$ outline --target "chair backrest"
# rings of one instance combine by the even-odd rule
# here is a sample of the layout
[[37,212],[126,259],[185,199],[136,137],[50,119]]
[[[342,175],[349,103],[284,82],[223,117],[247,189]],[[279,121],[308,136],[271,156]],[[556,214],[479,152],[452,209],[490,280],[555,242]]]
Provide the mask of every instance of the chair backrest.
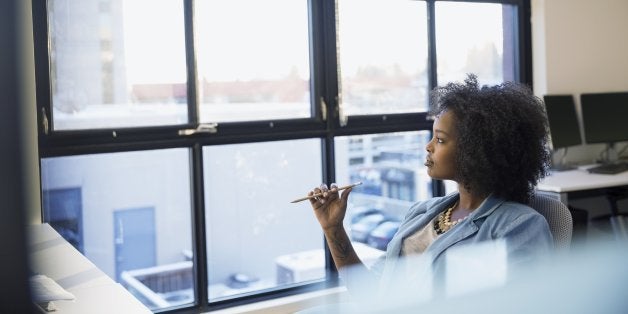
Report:
[[554,244],[557,249],[567,249],[570,247],[573,233],[573,219],[568,207],[559,200],[537,192],[532,199],[529,205],[538,212],[545,217],[548,223],[554,239]]

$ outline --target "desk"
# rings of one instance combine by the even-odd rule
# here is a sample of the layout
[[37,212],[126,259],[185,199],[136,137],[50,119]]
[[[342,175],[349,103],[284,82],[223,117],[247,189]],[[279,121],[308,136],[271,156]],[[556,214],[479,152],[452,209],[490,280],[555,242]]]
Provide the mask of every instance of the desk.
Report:
[[537,185],[537,191],[561,200],[564,204],[568,204],[569,198],[586,197],[604,195],[608,188],[628,187],[628,171],[617,174],[591,174],[585,170],[596,165],[581,166],[577,169],[559,172],[554,172],[549,176],[540,181]]
[[49,313],[57,314],[76,313],[106,313],[151,314],[153,313],[134,297],[123,287],[114,281],[66,241],[48,224],[28,225],[29,245],[28,249],[32,272],[45,275],[56,281],[59,285],[75,296],[75,301],[54,301],[57,311]]

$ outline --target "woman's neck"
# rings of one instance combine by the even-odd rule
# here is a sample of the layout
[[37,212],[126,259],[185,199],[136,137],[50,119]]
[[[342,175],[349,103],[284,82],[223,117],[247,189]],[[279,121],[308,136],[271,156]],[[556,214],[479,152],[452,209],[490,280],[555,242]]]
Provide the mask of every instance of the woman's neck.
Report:
[[486,196],[482,196],[472,193],[461,185],[460,184],[458,188],[460,197],[457,206],[458,209],[462,209],[468,211],[472,211],[478,208],[486,198]]

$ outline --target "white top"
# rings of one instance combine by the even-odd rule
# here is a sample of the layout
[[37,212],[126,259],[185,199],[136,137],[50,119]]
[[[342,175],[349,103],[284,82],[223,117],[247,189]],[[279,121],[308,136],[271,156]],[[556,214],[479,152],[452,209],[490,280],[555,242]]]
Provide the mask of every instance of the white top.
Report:
[[405,256],[415,254],[419,254],[423,253],[432,242],[434,242],[438,235],[434,229],[433,225],[438,216],[432,220],[432,221],[423,228],[418,230],[413,234],[409,236],[403,240],[402,245],[401,255]]

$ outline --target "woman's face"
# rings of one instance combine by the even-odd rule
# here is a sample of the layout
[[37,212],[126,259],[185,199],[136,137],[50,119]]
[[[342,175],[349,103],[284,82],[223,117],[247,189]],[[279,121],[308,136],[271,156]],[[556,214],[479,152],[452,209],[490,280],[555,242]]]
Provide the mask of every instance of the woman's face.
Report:
[[426,149],[428,153],[425,164],[429,176],[435,179],[446,180],[455,180],[455,171],[456,135],[454,126],[455,120],[453,113],[446,111],[436,117],[433,126],[433,136],[426,146]]

